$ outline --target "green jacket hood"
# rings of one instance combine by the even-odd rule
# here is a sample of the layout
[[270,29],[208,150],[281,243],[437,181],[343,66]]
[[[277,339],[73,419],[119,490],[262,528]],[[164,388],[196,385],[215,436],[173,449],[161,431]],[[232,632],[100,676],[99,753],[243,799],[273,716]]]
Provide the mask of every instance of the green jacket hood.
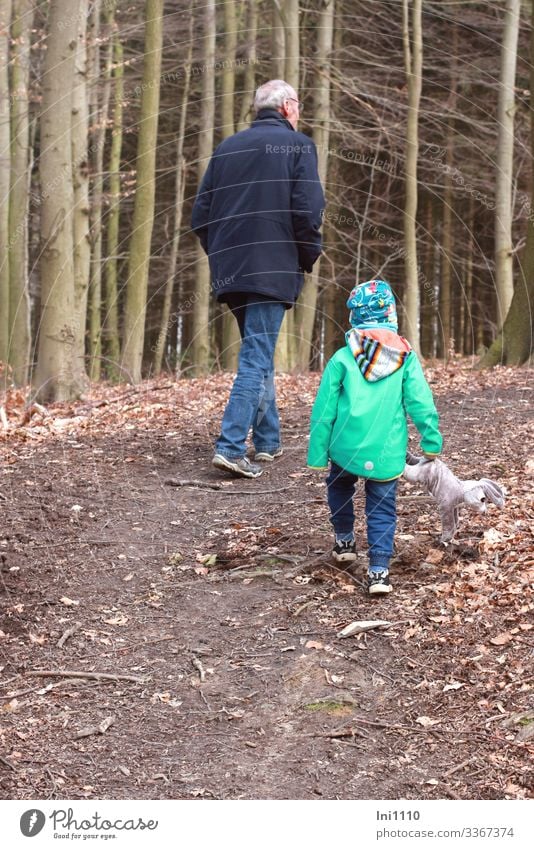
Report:
[[383,379],[403,367],[411,348],[407,340],[388,329],[363,329],[353,328],[345,334],[347,344],[363,377],[370,382],[375,382]]

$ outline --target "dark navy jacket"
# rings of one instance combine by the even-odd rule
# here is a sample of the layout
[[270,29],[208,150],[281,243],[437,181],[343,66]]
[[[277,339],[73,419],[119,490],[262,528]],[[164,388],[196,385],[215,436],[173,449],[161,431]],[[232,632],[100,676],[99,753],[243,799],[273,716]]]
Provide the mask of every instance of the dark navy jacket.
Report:
[[277,110],[265,109],[260,111],[250,127],[224,140],[216,149],[207,168],[193,207],[192,226],[209,258],[213,291],[218,300],[224,301],[229,292],[249,292],[271,297],[291,305],[297,299],[303,284],[303,271],[310,272],[322,249],[320,230],[324,205],[324,197],[317,170],[317,157],[315,145],[309,137],[295,130]]

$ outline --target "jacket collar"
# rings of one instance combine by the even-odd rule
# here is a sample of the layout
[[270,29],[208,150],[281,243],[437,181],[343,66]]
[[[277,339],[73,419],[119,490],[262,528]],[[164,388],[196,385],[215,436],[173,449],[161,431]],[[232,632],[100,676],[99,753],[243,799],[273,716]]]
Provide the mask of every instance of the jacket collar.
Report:
[[269,124],[274,125],[273,122],[279,123],[284,125],[290,130],[294,131],[294,128],[288,120],[282,116],[282,114],[275,109],[266,108],[260,110],[257,114],[255,119],[250,126],[260,126],[260,122],[269,122]]

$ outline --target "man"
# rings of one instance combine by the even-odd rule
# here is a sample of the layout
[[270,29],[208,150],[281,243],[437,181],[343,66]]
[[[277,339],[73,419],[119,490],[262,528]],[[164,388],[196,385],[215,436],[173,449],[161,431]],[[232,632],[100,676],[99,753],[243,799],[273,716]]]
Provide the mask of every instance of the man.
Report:
[[[263,472],[258,462],[270,461],[281,455],[280,426],[274,387],[274,351],[285,310],[293,306],[303,286],[303,271],[310,272],[321,251],[320,230],[324,198],[318,174],[316,149],[311,139],[297,130],[300,103],[293,88],[282,80],[271,80],[257,89],[254,104],[256,117],[249,128],[223,141],[216,149],[208,166],[193,207],[192,226],[209,258],[213,292],[218,301],[227,303],[238,323],[242,340],[237,373],[223,417],[213,463],[214,467],[242,477],[255,478]],[[251,463],[245,455],[247,435],[251,427],[256,463]]]

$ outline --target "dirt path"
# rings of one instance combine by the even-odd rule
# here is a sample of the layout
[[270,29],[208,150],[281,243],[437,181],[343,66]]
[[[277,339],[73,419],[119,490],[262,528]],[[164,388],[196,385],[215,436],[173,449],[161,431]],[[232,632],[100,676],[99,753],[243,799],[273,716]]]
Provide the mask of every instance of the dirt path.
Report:
[[[331,539],[324,498],[323,477],[304,468],[306,426],[317,377],[280,380],[286,454],[257,481],[228,480],[210,469],[211,446],[229,380],[197,382],[147,388],[144,395],[49,411],[50,416],[21,424],[3,445],[0,613],[0,782],[2,798],[407,798],[521,798],[534,796],[533,750],[534,567],[531,532],[533,515],[527,373],[507,369],[487,379],[462,370],[455,378],[436,370],[434,378],[447,446],[446,459],[459,475],[494,477],[508,488],[507,506],[481,517],[463,513],[459,546],[445,552],[437,543],[438,521],[432,503],[405,482],[401,486],[393,595],[372,601],[363,593],[364,556],[353,576],[334,570],[328,562]],[[336,637],[341,628],[356,619],[387,619],[392,626],[343,640]],[[41,671],[102,672],[135,680],[35,675]],[[224,486],[167,486],[169,478]],[[356,527],[363,552],[363,522]]]

